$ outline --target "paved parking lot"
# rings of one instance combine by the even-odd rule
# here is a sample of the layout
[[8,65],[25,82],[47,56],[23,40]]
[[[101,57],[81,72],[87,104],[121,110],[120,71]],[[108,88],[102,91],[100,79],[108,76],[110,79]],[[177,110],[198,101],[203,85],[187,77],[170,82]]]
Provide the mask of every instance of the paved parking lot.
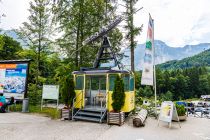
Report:
[[106,124],[102,124],[86,122],[76,121],[68,121],[52,120],[46,117],[36,115],[19,113],[7,113],[5,114],[0,114],[0,140],[210,140],[210,119],[190,117],[189,116],[187,121],[181,123],[181,128],[179,128],[178,124],[175,122],[172,123],[172,127],[173,128],[169,129],[166,123],[161,122],[158,128],[157,124],[157,120],[150,118],[147,119],[145,127],[137,128],[132,127],[132,119],[127,119],[126,123],[122,127],[116,126],[110,126]]

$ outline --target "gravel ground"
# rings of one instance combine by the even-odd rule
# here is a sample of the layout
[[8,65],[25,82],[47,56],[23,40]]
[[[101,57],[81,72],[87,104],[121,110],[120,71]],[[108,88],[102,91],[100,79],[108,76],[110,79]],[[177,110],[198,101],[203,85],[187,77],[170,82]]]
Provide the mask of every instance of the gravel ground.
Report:
[[159,128],[157,125],[157,120],[150,118],[147,119],[145,127],[137,128],[132,127],[132,119],[127,119],[126,123],[122,127],[116,126],[110,126],[106,124],[102,124],[86,122],[76,121],[68,121],[52,120],[46,117],[36,115],[19,113],[7,113],[3,114],[0,114],[0,140],[210,140],[210,119],[190,117],[187,118],[188,120],[184,122],[181,122],[181,129],[178,124],[179,123],[173,122],[170,130],[165,122],[160,122]]

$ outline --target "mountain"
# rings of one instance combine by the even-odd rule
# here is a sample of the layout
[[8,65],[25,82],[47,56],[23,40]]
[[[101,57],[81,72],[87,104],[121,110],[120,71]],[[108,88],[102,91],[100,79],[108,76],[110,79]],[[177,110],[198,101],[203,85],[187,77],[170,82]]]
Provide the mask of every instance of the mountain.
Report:
[[[203,43],[196,45],[187,45],[183,47],[171,47],[162,41],[158,40],[156,40],[154,41],[155,51],[155,63],[158,64],[164,63],[168,61],[175,60],[181,60],[181,59],[195,55],[205,50],[210,49],[210,43]],[[142,69],[143,63],[144,54],[145,50],[145,44],[139,44],[135,49],[135,64],[136,70],[138,70]],[[14,32],[16,31],[8,30],[4,30],[0,32],[0,34],[4,34],[3,33],[13,38],[19,42],[20,42],[21,45],[25,47],[25,43],[22,40],[18,39],[18,35]],[[124,50],[122,51],[124,51],[126,56],[128,56],[127,58],[125,57],[122,61],[123,64],[128,66],[129,69],[130,67],[130,50],[128,49]],[[173,61],[171,62],[175,62],[177,61]]]
[[[155,51],[155,62],[156,64],[160,64],[168,61],[175,60],[181,60],[181,59],[195,55],[205,50],[210,49],[210,43],[203,43],[196,45],[187,45],[183,47],[171,47],[162,41],[158,40],[156,40],[154,41]],[[142,69],[144,55],[145,49],[145,44],[139,44],[135,49],[135,64],[136,70]],[[126,58],[122,60],[123,64],[127,65],[131,64],[128,62],[128,58]],[[126,49],[125,51],[125,55],[130,56],[130,54],[129,50]]]
[[156,67],[158,67],[162,69],[170,69],[187,68],[191,67],[206,66],[210,66],[210,49],[207,50],[191,57],[185,58],[181,60],[177,60],[169,61],[165,63],[161,64]]

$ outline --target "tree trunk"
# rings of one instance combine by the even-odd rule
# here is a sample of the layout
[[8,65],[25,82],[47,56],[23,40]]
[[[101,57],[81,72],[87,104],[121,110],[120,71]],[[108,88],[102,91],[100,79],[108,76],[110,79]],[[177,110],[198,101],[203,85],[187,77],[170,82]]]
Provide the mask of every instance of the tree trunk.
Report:
[[78,59],[79,57],[78,58],[79,54],[78,50],[79,48],[79,42],[80,28],[79,30],[80,26],[80,20],[77,27],[77,34],[76,43],[76,47],[75,52],[76,50],[75,63],[76,67],[79,67]]
[[82,47],[83,47],[82,43],[84,38],[83,28],[84,24],[84,0],[81,0],[80,7],[80,14],[81,12],[80,17],[80,23],[81,21],[80,26],[80,49],[81,47],[80,54],[80,60],[79,65],[82,66],[83,62],[83,51]]
[[132,0],[130,2],[130,41],[131,55],[131,71],[134,72],[135,71],[134,60],[134,50],[135,46],[134,39],[133,26],[134,26],[133,23],[133,4]]

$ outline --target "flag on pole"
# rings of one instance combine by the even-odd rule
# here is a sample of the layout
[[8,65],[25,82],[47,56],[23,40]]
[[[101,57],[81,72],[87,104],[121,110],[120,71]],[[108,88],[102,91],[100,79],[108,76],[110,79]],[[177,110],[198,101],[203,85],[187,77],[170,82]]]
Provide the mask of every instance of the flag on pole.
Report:
[[153,85],[154,81],[154,71],[153,67],[154,63],[154,43],[153,45],[154,41],[154,23],[153,18],[152,20],[150,13],[149,15],[149,21],[148,26],[147,37],[145,49],[145,53],[144,57],[143,68],[141,82],[142,85]]

